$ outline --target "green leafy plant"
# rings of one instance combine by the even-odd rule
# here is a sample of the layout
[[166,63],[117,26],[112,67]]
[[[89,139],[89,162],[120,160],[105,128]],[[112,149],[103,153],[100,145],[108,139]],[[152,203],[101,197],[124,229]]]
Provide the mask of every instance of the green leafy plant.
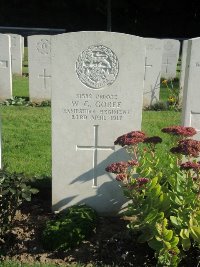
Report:
[[5,170],[5,168],[1,170],[0,171],[0,211],[1,209],[0,216],[0,236],[3,240],[3,236],[11,229],[13,224],[13,220],[17,210],[21,204],[25,201],[30,201],[31,199],[31,194],[35,194],[39,191],[38,190],[31,187],[30,183],[31,179],[30,178],[26,178],[23,174],[11,173]]
[[171,110],[180,110],[179,95],[180,91],[179,87],[174,87],[173,82],[173,80],[172,79],[168,80],[164,79],[163,81],[162,79],[162,84],[165,85],[167,90],[168,90],[169,94],[167,101],[168,108]]
[[74,247],[78,245],[84,240],[90,236],[95,231],[97,220],[97,215],[95,211],[91,208],[84,205],[77,205],[67,209],[66,213],[60,214],[53,220],[48,221],[42,235],[42,242],[45,249],[52,250],[67,250]]
[[189,250],[191,246],[200,245],[200,162],[197,161],[200,151],[200,142],[189,138],[197,133],[192,127],[172,126],[167,128],[163,128],[161,131],[170,135],[172,148],[166,146],[165,161],[167,160],[169,164],[162,165],[163,160],[157,152],[157,146],[163,141],[159,136],[147,137],[144,132],[138,131],[133,131],[117,138],[114,145],[120,145],[126,149],[130,156],[130,160],[126,162],[118,162],[112,163],[105,170],[116,174],[116,180],[120,181],[124,189],[124,193],[131,201],[127,209],[126,215],[134,219],[129,223],[128,227],[139,234],[138,242],[147,242],[150,247],[155,250],[155,255],[158,261],[156,266],[177,266],[183,257],[185,251]]
[[46,100],[39,102],[33,102],[29,101],[29,98],[27,97],[21,97],[15,96],[10,99],[8,99],[2,102],[0,102],[0,105],[5,106],[23,106],[40,107],[47,107],[51,106],[51,101],[47,100]]
[[157,102],[149,106],[144,108],[144,110],[154,110],[156,111],[169,110],[169,108],[166,102],[160,101]]

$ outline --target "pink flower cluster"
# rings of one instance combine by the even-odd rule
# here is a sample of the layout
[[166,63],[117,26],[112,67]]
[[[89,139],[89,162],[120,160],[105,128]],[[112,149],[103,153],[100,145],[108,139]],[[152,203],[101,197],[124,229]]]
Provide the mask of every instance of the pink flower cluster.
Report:
[[132,185],[131,185],[127,188],[130,190],[138,189],[142,189],[140,188],[145,185],[149,182],[149,178],[141,177],[140,178],[136,178],[136,183]]
[[114,173],[117,174],[124,173],[129,165],[127,162],[120,161],[122,162],[117,162],[113,163],[108,166],[107,166],[105,170],[108,172]]
[[140,187],[148,183],[149,182],[149,178],[145,178],[141,177],[142,178],[137,178],[137,183],[139,187]]
[[130,132],[119,137],[118,137],[114,143],[115,145],[119,145],[123,147],[124,146],[135,145],[139,143],[144,141],[145,137],[146,137],[144,132],[140,131],[134,131]]
[[161,130],[162,132],[170,134],[179,136],[188,137],[194,136],[197,132],[196,131],[193,127],[175,126],[171,126],[171,127],[164,128]]
[[200,170],[200,163],[198,162],[192,162],[188,161],[186,162],[185,162],[180,165],[180,169],[185,170],[191,170],[191,169],[195,171],[196,171]]
[[186,139],[178,142],[178,146],[174,147],[171,148],[170,151],[175,154],[178,153],[188,156],[198,157],[200,152],[200,141],[190,139]]

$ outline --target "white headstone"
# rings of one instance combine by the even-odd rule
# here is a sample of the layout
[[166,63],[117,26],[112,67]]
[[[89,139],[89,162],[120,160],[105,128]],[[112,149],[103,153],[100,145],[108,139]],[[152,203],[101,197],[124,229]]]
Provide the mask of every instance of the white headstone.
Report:
[[84,203],[92,207],[102,214],[110,214],[118,212],[120,208],[126,202],[119,184],[110,173],[106,173],[105,169],[110,163],[123,160],[124,150],[114,146],[114,142],[118,136],[133,130],[139,130],[141,126],[143,93],[141,89],[143,86],[145,50],[142,38],[120,33],[102,32],[77,32],[63,34],[52,37],[52,142],[53,210],[62,210],[72,205]]
[[0,100],[10,99],[12,96],[12,82],[11,63],[11,54],[10,49],[11,45],[10,36],[8,35],[0,34]]
[[11,56],[12,68],[12,72],[13,74],[22,75],[22,36],[17,34],[13,34],[9,33],[9,34],[11,38]]
[[25,37],[21,36],[21,43],[22,49],[21,47],[22,51],[22,61],[24,57],[24,38]]
[[180,101],[182,101],[184,86],[185,75],[186,67],[186,62],[187,52],[188,44],[188,40],[184,40],[183,43],[182,47],[181,64],[181,70],[179,84],[180,89],[180,93],[179,95]]
[[163,53],[162,64],[161,77],[165,78],[166,79],[172,79],[176,77],[176,73],[177,65],[179,57],[180,43],[178,40],[168,39],[164,39],[164,46]]
[[152,38],[144,38],[146,50],[145,65],[144,84],[143,105],[144,107],[149,106],[159,101],[160,85],[161,67],[162,63],[163,47],[163,40],[156,39]]
[[36,102],[40,102],[44,100],[50,100],[51,98],[51,43],[50,36],[48,35],[34,35],[28,37],[28,53],[29,75],[29,96],[31,101]]
[[198,134],[194,137],[200,140],[200,91],[199,87],[200,81],[200,38],[196,38],[188,40],[188,46],[186,62],[185,80],[184,85],[183,99],[182,118],[182,124],[185,126],[189,126],[193,127],[197,130]]

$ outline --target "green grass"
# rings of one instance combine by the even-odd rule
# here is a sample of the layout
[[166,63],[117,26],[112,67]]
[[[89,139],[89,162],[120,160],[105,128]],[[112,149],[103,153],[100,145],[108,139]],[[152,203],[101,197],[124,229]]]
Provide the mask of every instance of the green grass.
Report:
[[28,77],[24,77],[16,76],[14,74],[13,79],[13,96],[22,97],[29,97],[29,89],[28,91],[29,86],[28,81]]
[[[165,102],[169,99],[168,98],[170,95],[171,94],[169,89],[165,86],[167,85],[161,83],[160,88],[160,100],[164,102]],[[174,88],[174,90],[178,89],[179,87],[179,80],[176,80],[172,82],[172,85],[169,81],[168,84],[168,85],[170,89]]]
[[[29,176],[51,176],[51,120],[50,107],[28,107],[6,106],[2,106],[1,109],[2,120],[3,128],[2,126],[3,138],[3,161],[8,167],[9,171],[23,172]],[[163,127],[176,124],[180,124],[180,113],[172,111],[144,111],[143,114],[142,129],[150,135],[164,135],[159,131]]]
[[[38,108],[32,107],[6,106],[1,106],[1,113],[3,124],[3,163],[8,166],[8,170],[12,172],[22,172],[29,176],[51,176],[51,107],[42,107]],[[161,137],[168,138],[160,132],[161,128],[171,125],[180,124],[180,112],[164,111],[160,112],[156,111],[145,111],[143,114],[142,129],[150,135],[160,135]],[[28,77],[13,76],[13,86],[14,96],[24,97],[28,97]],[[161,92],[160,94],[161,100],[166,101],[168,97],[169,93],[165,85],[161,84]],[[25,48],[25,52],[24,63],[27,64],[27,48]],[[178,87],[178,82],[173,82],[174,87]]]
[[50,108],[43,108],[7,106],[1,106],[2,125],[2,131],[3,139],[2,137],[3,147],[3,163],[8,166],[8,170],[12,172],[24,172],[26,175],[31,176],[35,175],[38,176],[51,176],[51,133],[50,126],[51,128],[50,115]]

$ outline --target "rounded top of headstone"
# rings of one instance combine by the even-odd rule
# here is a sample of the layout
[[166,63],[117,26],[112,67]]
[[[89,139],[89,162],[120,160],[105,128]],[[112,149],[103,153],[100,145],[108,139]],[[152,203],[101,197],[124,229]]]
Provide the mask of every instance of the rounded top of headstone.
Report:
[[100,89],[104,87],[112,84],[116,79],[118,74],[119,68],[119,63],[117,57],[113,51],[109,48],[103,45],[92,45],[82,52],[78,57],[76,64],[76,72],[79,79],[83,84],[92,89]]

